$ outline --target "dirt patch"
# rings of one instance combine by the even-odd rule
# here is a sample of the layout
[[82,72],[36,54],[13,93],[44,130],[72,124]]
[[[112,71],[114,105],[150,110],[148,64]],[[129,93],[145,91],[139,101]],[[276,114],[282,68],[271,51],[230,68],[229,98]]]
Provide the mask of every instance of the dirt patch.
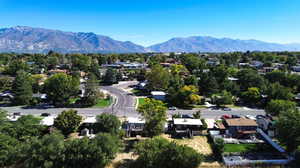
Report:
[[[186,145],[193,148],[194,149],[200,153],[204,155],[204,160],[199,167],[200,168],[206,167],[209,168],[218,168],[222,167],[222,165],[214,159],[212,150],[206,136],[196,136],[195,135],[193,139],[176,139],[170,138],[170,136],[166,134],[162,134],[161,137],[168,139],[170,141],[174,141],[179,144],[182,145]],[[126,165],[131,162],[137,159],[138,156],[134,155],[131,149],[132,149],[132,145],[127,144],[131,144],[128,142],[137,141],[148,139],[144,137],[135,137],[133,138],[126,138],[125,143],[128,145],[130,149],[125,152],[117,154],[116,158],[113,160],[111,164],[106,167],[107,168],[127,168]]]
[[175,141],[177,143],[182,145],[186,145],[194,149],[200,153],[204,155],[204,162],[201,163],[200,167],[215,167],[217,168],[222,167],[220,163],[214,160],[213,155],[213,153],[210,145],[206,136],[194,136],[194,138],[192,139],[171,139],[169,135],[163,134],[161,136],[171,141]]

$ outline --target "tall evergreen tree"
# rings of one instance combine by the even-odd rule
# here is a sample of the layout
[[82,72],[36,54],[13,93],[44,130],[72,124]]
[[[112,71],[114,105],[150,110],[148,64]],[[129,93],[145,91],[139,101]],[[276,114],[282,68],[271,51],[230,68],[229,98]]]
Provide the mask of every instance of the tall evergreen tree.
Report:
[[104,82],[107,84],[112,84],[117,83],[117,74],[116,70],[115,70],[111,68],[109,68],[106,73],[104,78]]
[[13,88],[14,98],[13,100],[14,104],[20,105],[24,105],[29,104],[29,103],[32,98],[32,93],[33,95],[32,89],[32,85],[29,74],[26,73],[26,72],[22,70],[17,72],[17,75],[13,83]]
[[88,77],[88,78],[85,89],[84,98],[84,104],[90,106],[94,105],[98,102],[97,101],[100,97],[99,85],[96,77],[93,73],[90,73]]

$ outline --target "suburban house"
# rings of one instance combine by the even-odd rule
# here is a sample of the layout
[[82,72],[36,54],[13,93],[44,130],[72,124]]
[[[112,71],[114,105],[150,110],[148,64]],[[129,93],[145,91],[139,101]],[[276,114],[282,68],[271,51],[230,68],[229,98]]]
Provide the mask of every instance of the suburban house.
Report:
[[292,70],[295,72],[300,72],[300,65],[296,65],[298,66],[292,66]]
[[262,67],[263,67],[263,62],[259,61],[252,61],[250,64],[250,66],[258,69]]
[[257,117],[256,121],[258,125],[259,128],[263,131],[270,137],[274,137],[275,135],[275,122],[271,117],[265,116],[261,116]]
[[145,120],[144,120],[140,118],[138,118],[128,117],[126,121],[125,121],[123,125],[123,129],[125,130],[127,138],[128,137],[134,136],[138,135],[141,135],[144,129],[145,124]]
[[182,118],[173,118],[173,122],[171,122],[172,135],[175,136],[181,136],[194,137],[192,136],[197,135],[201,134],[202,126],[203,125],[200,119]]
[[226,129],[226,134],[234,138],[248,138],[252,135],[256,134],[256,130],[258,126],[258,124],[254,120],[243,118],[234,118],[230,119],[225,119],[223,123]]
[[104,64],[101,66],[107,68],[111,68],[122,69],[120,68],[129,69],[142,69],[147,67],[148,66],[147,64],[137,63],[133,62],[135,63],[125,62],[115,62],[117,63],[109,64]]
[[162,91],[152,91],[151,93],[151,97],[158,100],[164,101],[166,96],[166,93]]

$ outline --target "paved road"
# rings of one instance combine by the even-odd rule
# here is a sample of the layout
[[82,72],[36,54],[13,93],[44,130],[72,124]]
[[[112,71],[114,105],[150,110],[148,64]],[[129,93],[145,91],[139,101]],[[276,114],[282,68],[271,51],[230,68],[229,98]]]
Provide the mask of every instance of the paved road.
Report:
[[[125,90],[131,85],[138,83],[135,81],[131,81],[129,82],[122,82],[119,84],[111,86],[102,86],[101,89],[106,91],[113,95],[115,99],[114,103],[109,107],[105,108],[72,108],[78,111],[78,113],[87,116],[94,116],[105,112],[108,113],[112,113],[118,116],[136,117],[139,116],[135,109],[135,104],[136,98]],[[218,118],[225,114],[246,115],[260,115],[265,114],[264,110],[258,109],[237,108],[233,108],[232,111],[215,110],[209,109],[201,109],[202,113],[202,117],[207,118]],[[67,110],[70,108],[56,108],[52,107],[46,108],[37,108],[25,109],[19,106],[17,107],[0,107],[2,108],[10,113],[19,112],[26,114],[39,115],[42,113],[50,113],[55,116],[62,112],[63,110]],[[187,110],[183,110],[177,109],[179,110],[173,111],[169,110],[168,113],[169,117],[170,115],[179,113],[184,114],[192,114],[200,109]]]
[[110,108],[112,113],[118,116],[138,116],[138,115],[135,109],[136,99],[132,94],[127,92],[128,91],[124,90],[129,88],[127,87],[137,84],[136,80],[131,82],[123,82],[117,85],[111,86],[104,86],[100,88],[107,91],[109,91],[108,92],[114,96],[115,96],[115,102]]
[[[77,110],[79,114],[87,116],[94,116],[105,112],[107,113],[111,113],[115,114],[119,116],[132,116],[130,117],[138,116],[134,108],[135,104],[135,97],[126,92],[124,89],[128,88],[131,85],[133,85],[137,83],[136,81],[132,81],[130,82],[122,82],[119,84],[111,86],[101,86],[101,90],[105,90],[111,94],[115,97],[115,100],[113,104],[109,107],[103,108],[72,108],[76,110]],[[5,110],[9,113],[20,112],[25,115],[26,114],[39,115],[42,113],[49,113],[53,115],[54,116],[56,116],[64,110],[67,110],[71,108],[56,108],[52,106],[36,108],[26,108],[26,109],[20,106],[16,106],[12,107],[0,107]]]

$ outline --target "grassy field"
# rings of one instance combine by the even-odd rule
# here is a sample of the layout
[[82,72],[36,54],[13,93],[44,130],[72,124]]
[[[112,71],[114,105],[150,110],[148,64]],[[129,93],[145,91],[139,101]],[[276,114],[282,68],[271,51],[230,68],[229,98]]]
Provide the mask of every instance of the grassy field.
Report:
[[100,99],[97,104],[92,107],[102,108],[107,107],[112,103],[111,99]]
[[145,104],[145,99],[147,98],[138,98],[138,106],[143,106],[141,105]]
[[224,152],[226,153],[237,152],[246,152],[250,149],[255,147],[257,145],[255,144],[225,144],[224,148]]

